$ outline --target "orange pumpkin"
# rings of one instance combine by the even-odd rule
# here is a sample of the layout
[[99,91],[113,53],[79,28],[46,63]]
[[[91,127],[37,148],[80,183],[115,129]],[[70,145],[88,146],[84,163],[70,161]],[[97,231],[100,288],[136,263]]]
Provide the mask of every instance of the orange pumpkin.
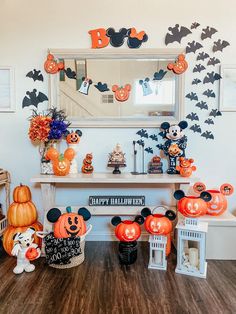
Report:
[[126,84],[124,87],[120,87],[117,85],[113,85],[112,87],[112,91],[114,92],[116,100],[120,101],[121,102],[125,101],[129,98],[129,94],[131,90],[131,86],[130,84]]
[[[14,227],[9,225],[5,231],[3,235],[3,245],[6,252],[10,255],[13,247],[13,236],[18,232],[24,232],[30,227],[34,228],[36,232],[37,231],[42,231],[43,229],[43,227],[41,223],[40,222],[36,222],[28,226],[20,227]],[[42,243],[42,242],[41,238],[40,238],[35,235],[34,236],[34,243],[36,243],[40,248]]]
[[37,249],[33,247],[30,248],[26,251],[25,256],[29,261],[32,261],[38,258],[39,257],[39,253]]
[[15,187],[14,191],[13,192],[13,198],[14,202],[20,203],[24,203],[30,201],[31,201],[31,192],[29,187],[25,185],[20,184],[20,186]]
[[177,59],[175,63],[169,63],[167,66],[168,70],[172,70],[174,73],[178,75],[183,73],[187,70],[188,66],[188,64],[186,60],[185,59],[185,55],[181,54],[180,54]]
[[128,220],[121,221],[121,217],[116,216],[112,218],[111,223],[115,226],[116,226],[115,230],[115,234],[118,239],[123,242],[131,242],[135,241],[140,237],[141,233],[140,223],[141,224],[143,224],[144,220],[144,219],[141,215],[137,215],[139,216],[136,216],[134,221]]
[[145,229],[150,233],[156,235],[165,235],[171,232],[172,228],[172,224],[170,220],[168,218],[161,214],[154,214],[149,216],[148,216],[145,221]]
[[78,129],[79,130],[73,131],[72,132],[67,134],[66,138],[66,142],[69,144],[78,144],[80,141],[80,139],[82,135],[82,131]]
[[52,54],[48,54],[47,59],[44,64],[44,68],[47,73],[51,74],[55,74],[59,71],[64,69],[64,63],[62,62],[58,62],[55,60],[53,55]]
[[55,159],[52,161],[53,165],[53,171],[55,175],[60,176],[65,176],[69,174],[70,168],[70,161],[61,154],[57,159]]
[[7,215],[8,221],[9,224],[15,227],[20,227],[27,226],[33,223],[37,220],[37,210],[34,204],[30,201],[27,202],[23,203],[21,203],[13,202],[8,209]]
[[90,212],[85,208],[80,208],[77,213],[72,213],[71,211],[71,207],[66,207],[67,213],[61,214],[61,211],[57,208],[53,208],[49,210],[47,214],[47,218],[49,222],[54,223],[54,236],[57,238],[61,238],[76,237],[81,236],[86,233],[86,226],[85,221],[87,221],[91,216]]
[[202,216],[206,214],[207,212],[207,205],[206,203],[210,201],[211,197],[210,193],[209,193],[205,191],[201,193],[199,197],[195,196],[185,196],[184,192],[180,190],[179,190],[174,193],[174,197],[178,200],[178,209],[180,213],[187,217],[191,217],[194,218]]
[[220,191],[216,190],[207,190],[207,192],[209,192],[211,196],[212,197],[210,202],[207,203],[207,213],[208,215],[217,216],[222,214],[226,211],[227,207],[227,200],[225,196]]

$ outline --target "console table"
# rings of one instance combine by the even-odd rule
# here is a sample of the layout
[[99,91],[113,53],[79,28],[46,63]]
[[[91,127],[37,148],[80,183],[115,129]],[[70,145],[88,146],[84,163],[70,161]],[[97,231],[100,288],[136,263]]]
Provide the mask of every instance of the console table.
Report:
[[[189,185],[197,180],[196,178],[185,178],[178,175],[158,174],[137,175],[133,175],[129,173],[124,173],[115,175],[110,173],[101,173],[85,174],[80,173],[76,174],[71,174],[67,176],[43,175],[39,175],[31,179],[31,182],[40,184],[41,188],[44,214],[44,231],[51,231],[51,225],[46,218],[47,211],[53,207],[57,207],[65,211],[65,206],[58,206],[55,204],[56,186],[62,184],[77,184],[78,186],[83,185],[88,185],[88,187],[96,186],[96,187],[108,189],[116,186],[128,188],[132,186],[139,188],[149,185],[149,186],[172,185],[172,190],[181,189],[187,192]],[[90,206],[84,205],[88,208],[92,215],[135,215],[140,213],[140,208],[130,206],[127,213],[127,206]]]

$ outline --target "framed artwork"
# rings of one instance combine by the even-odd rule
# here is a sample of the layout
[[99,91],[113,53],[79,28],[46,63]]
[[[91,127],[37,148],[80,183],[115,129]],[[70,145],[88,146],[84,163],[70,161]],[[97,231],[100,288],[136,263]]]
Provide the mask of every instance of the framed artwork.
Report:
[[222,65],[221,68],[221,73],[220,73],[222,77],[220,84],[220,103],[219,107],[220,111],[225,111],[232,112],[236,111],[236,65]]
[[0,112],[14,112],[15,110],[14,87],[14,72],[12,67],[6,66],[0,66]]

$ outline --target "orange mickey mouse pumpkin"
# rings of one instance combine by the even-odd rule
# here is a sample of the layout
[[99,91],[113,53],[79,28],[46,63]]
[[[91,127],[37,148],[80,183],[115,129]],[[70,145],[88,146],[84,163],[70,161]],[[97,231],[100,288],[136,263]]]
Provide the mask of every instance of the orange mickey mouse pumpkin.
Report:
[[207,212],[207,204],[211,199],[211,194],[205,191],[201,193],[199,197],[197,196],[185,196],[185,193],[181,190],[176,190],[174,194],[175,199],[179,200],[178,201],[178,209],[180,213],[187,217],[191,217],[194,218],[202,216],[206,214]]
[[91,216],[90,212],[85,208],[80,208],[77,213],[72,213],[71,207],[67,207],[66,209],[67,213],[62,214],[60,210],[57,208],[53,208],[49,210],[47,214],[47,218],[49,222],[54,223],[54,236],[57,238],[61,238],[76,237],[84,235],[86,232],[86,226],[85,221],[87,221]]
[[226,211],[227,207],[227,200],[226,198],[220,191],[216,190],[207,190],[211,195],[212,198],[210,202],[208,202],[207,207],[207,213],[208,215],[217,216],[222,214]]
[[131,90],[131,85],[129,84],[127,84],[123,87],[118,87],[118,85],[113,85],[112,87],[112,91],[114,92],[116,100],[120,101],[121,102],[126,101],[129,97],[129,93]]
[[118,239],[123,242],[131,242],[135,241],[139,238],[141,234],[141,230],[140,225],[144,223],[144,219],[141,215],[137,215],[134,220],[135,221],[127,220],[122,221],[120,217],[118,216],[113,217],[111,221],[112,225],[116,226],[115,230],[115,234]]
[[157,214],[152,214],[150,209],[146,207],[142,209],[141,214],[144,217],[146,217],[145,222],[145,229],[150,233],[154,235],[165,235],[169,234],[172,230],[172,225],[171,220],[173,220],[176,218],[176,214],[172,211],[171,210],[167,210],[165,214],[161,214],[155,213]]
[[185,55],[181,54],[180,54],[177,59],[175,63],[169,63],[167,66],[168,70],[172,70],[174,73],[178,75],[183,73],[187,70],[188,66],[188,64],[186,60],[185,59]]
[[38,249],[37,251],[37,248],[32,247],[30,248],[26,251],[25,256],[29,261],[32,261],[38,258],[40,254],[39,251]]
[[53,166],[53,171],[55,175],[60,176],[65,176],[69,174],[70,168],[70,161],[61,154],[60,155],[58,158],[52,160]]
[[191,165],[194,161],[195,160],[191,158],[189,159],[182,157],[180,157],[179,160],[179,166],[176,167],[176,170],[179,171],[181,176],[184,177],[189,177],[193,174],[191,173],[196,170],[196,167]]
[[55,74],[59,71],[64,69],[64,63],[62,62],[58,62],[55,60],[53,55],[52,54],[48,54],[47,59],[44,64],[44,68],[47,73],[51,74]]
[[67,144],[78,144],[80,141],[81,135],[82,137],[82,132],[80,130],[76,130],[76,131],[69,132],[69,130],[66,136],[66,140]]

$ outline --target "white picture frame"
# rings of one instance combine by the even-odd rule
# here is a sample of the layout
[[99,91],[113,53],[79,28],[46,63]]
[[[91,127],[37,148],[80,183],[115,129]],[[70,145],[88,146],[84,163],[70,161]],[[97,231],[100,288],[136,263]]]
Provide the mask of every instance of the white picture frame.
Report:
[[219,110],[223,112],[236,112],[236,64],[232,65],[233,64],[223,64],[225,65],[221,65],[220,72],[222,78],[220,81],[220,95]]
[[9,112],[15,112],[15,103],[14,84],[14,69],[10,66],[0,66],[0,113]]

